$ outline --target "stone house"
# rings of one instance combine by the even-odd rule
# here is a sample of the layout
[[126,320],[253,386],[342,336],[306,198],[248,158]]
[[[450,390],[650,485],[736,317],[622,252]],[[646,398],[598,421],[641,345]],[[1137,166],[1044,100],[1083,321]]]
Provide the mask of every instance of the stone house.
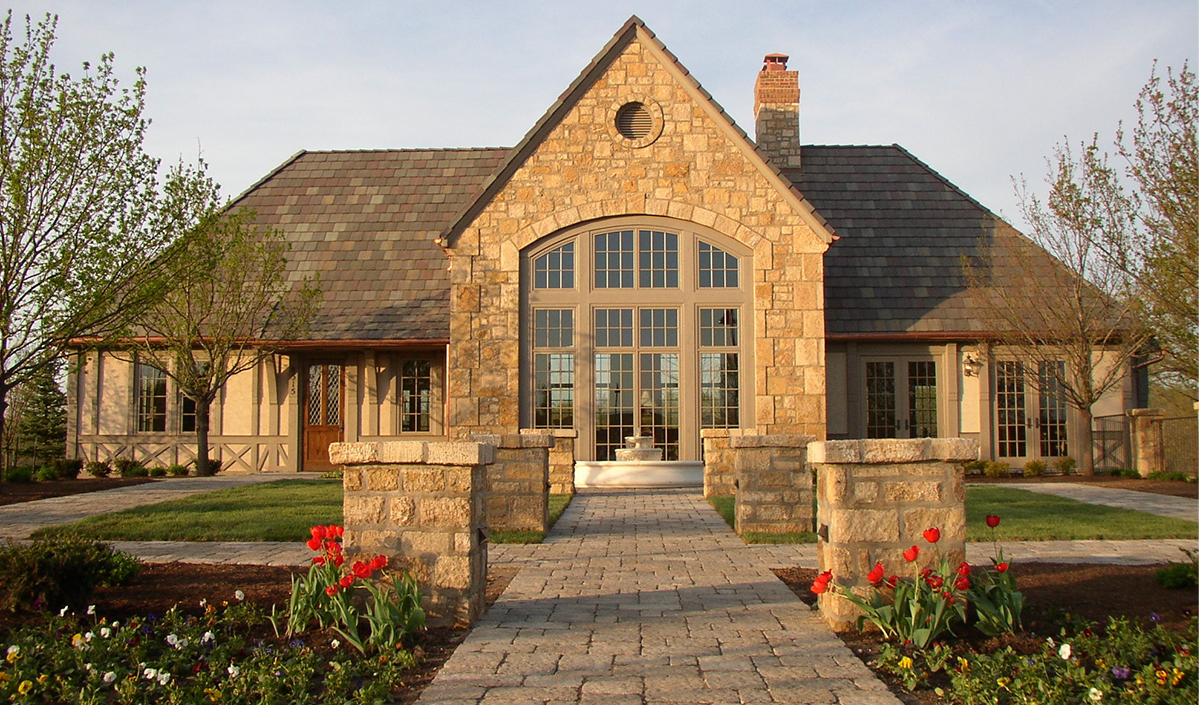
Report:
[[[763,434],[809,434],[819,439],[882,437],[965,437],[979,440],[983,455],[1019,465],[1029,458],[1066,456],[1078,442],[1078,420],[1062,399],[1027,386],[1019,366],[987,343],[988,331],[974,311],[961,263],[987,247],[1006,253],[1003,276],[1019,279],[1054,264],[1046,253],[900,146],[800,146],[799,79],[782,54],[767,55],[755,86],[756,138],[751,140],[639,19],[630,19],[519,143],[509,148],[399,149],[297,153],[235,200],[234,207],[254,208],[261,223],[284,230],[292,244],[289,266],[297,278],[319,272],[325,301],[307,340],[285,341],[280,353],[228,383],[214,409],[212,443],[234,471],[327,470],[329,442],[445,438],[546,429],[570,443],[578,460],[606,460],[636,429],[654,437],[669,459],[699,464],[702,429],[754,429]],[[70,376],[70,449],[85,459],[132,455],[153,465],[190,461],[194,410],[158,370],[91,351]],[[1130,373],[1122,386],[1099,404],[1095,415],[1123,414],[1145,390]]]

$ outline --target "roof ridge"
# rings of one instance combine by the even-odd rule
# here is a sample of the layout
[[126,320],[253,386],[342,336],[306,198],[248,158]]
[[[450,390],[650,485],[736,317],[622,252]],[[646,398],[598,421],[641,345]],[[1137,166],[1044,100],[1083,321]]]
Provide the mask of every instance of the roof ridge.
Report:
[[496,146],[482,146],[478,147],[427,147],[403,148],[355,149],[306,150],[302,153],[313,154],[347,154],[370,153],[403,153],[426,152],[466,152],[489,151],[510,150],[512,147]]
[[990,216],[1019,232],[1017,228],[987,207],[949,180],[939,172],[897,143],[889,145],[926,170],[937,179]]
[[284,169],[292,164],[302,156],[306,154],[306,150],[300,150],[292,155],[282,163],[253,183],[229,201],[225,208],[230,209],[237,203],[248,196],[252,192],[269,180],[278,174]]

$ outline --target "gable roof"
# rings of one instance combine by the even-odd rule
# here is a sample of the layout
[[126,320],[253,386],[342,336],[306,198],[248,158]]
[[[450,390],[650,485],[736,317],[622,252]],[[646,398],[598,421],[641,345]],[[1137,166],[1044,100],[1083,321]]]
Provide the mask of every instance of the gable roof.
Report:
[[504,187],[513,175],[605,72],[626,46],[638,38],[654,54],[714,122],[767,178],[818,236],[829,242],[837,238],[833,228],[792,185],[779,169],[775,167],[746,134],[645,24],[634,14],[623,26],[512,150],[507,159],[482,185],[478,191],[449,224],[439,239],[439,243],[452,248],[457,237]]
[[287,256],[289,278],[293,281],[318,274],[324,297],[320,310],[311,325],[309,337],[319,341],[372,341],[448,343],[449,284],[447,257],[433,240],[509,152],[504,148],[299,152],[233,202],[232,207],[254,208],[258,223],[283,230],[292,246]]
[[804,195],[837,227],[840,238],[825,254],[826,333],[828,337],[963,337],[963,333],[982,333],[985,326],[963,274],[964,260],[979,262],[990,246],[998,281],[1015,281],[1045,273],[1058,263],[1046,252],[1018,233],[1002,220],[900,146],[807,146],[802,147],[801,169],[784,172]]

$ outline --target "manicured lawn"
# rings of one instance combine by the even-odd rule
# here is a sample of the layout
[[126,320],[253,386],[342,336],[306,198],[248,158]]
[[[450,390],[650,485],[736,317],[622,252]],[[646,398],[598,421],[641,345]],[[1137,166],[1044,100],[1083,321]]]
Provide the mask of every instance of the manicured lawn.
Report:
[[[1176,538],[1197,538],[1197,523],[1086,503],[1017,489],[991,486],[972,486],[967,488],[968,541],[992,541],[993,533],[986,527],[985,518],[988,514],[1001,516],[1001,523],[995,530],[994,539],[1008,541],[1076,540],[1083,539],[1112,540]],[[799,534],[748,534],[743,537],[748,543],[814,543],[816,535],[806,532]],[[715,496],[708,500],[730,526],[734,525],[734,496]]]
[[994,531],[997,540],[1019,541],[1098,539],[1109,540],[1177,538],[1198,538],[1198,523],[1122,509],[1090,504],[1017,489],[992,486],[972,486],[967,488],[968,541],[986,541],[992,539],[992,532],[985,526],[985,517],[990,514],[1001,517],[1001,523]]
[[[542,542],[545,537],[545,532],[527,530],[523,531],[491,531],[489,541],[496,544],[507,543],[537,544]],[[573,495],[567,494],[550,494],[549,499],[549,515],[548,526],[552,528],[570,503]]]
[[309,535],[309,527],[318,524],[342,524],[342,484],[340,480],[314,480],[285,480],[218,491],[86,518],[66,525],[41,529],[34,536],[70,533],[107,540],[263,541],[304,541]]

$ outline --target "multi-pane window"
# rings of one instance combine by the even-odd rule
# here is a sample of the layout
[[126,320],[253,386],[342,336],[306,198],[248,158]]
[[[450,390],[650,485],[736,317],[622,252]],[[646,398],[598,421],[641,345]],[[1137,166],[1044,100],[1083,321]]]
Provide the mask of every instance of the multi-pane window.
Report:
[[1068,455],[1067,436],[1067,403],[1062,381],[1065,374],[1065,363],[1061,361],[1051,362],[1044,361],[1039,364],[1039,402],[1040,454],[1045,457],[1064,457]]
[[938,437],[938,418],[936,361],[908,361],[908,390],[909,438]]
[[738,353],[701,353],[700,362],[701,428],[736,428],[739,423]]
[[1003,457],[1025,457],[1027,450],[1025,374],[1022,363],[1014,361],[999,361],[996,366],[997,443],[998,456]]
[[574,289],[575,261],[575,244],[567,243],[556,249],[537,258],[534,263],[534,287],[538,289]]
[[573,347],[574,329],[574,311],[570,309],[540,309],[535,312],[535,348],[566,348]]
[[634,284],[634,233],[631,229],[594,235],[593,257],[595,274],[595,285],[596,289],[611,288],[632,288]]
[[596,309],[594,331],[596,347],[633,347],[633,309]]
[[181,431],[185,433],[196,432],[196,402],[192,399],[186,396],[181,396]]
[[306,418],[309,426],[337,426],[341,424],[341,366],[333,364],[318,364],[308,366],[308,385],[306,397]]
[[716,309],[701,308],[700,313],[700,343],[702,347],[725,347],[738,345],[738,310],[730,308]]
[[702,288],[734,288],[738,286],[738,258],[712,245],[701,241],[698,245],[699,265],[699,280],[698,285]]
[[679,284],[679,263],[678,234],[660,231],[640,230],[639,235],[639,283],[642,288],[677,288]]
[[890,361],[866,362],[866,403],[867,415],[866,434],[868,438],[895,438],[897,429],[896,417],[895,363]]
[[137,363],[135,374],[137,432],[165,432],[167,412],[167,379],[164,371],[154,366],[143,363]]
[[664,460],[679,460],[679,390],[680,374],[678,353],[642,353],[640,357],[641,378],[640,419],[642,435],[654,436],[654,446],[664,449]]
[[640,345],[648,347],[678,347],[679,309],[642,308],[640,312]]
[[432,400],[432,375],[430,362],[426,360],[405,360],[401,366],[399,382],[401,410],[400,409],[401,432],[414,433],[429,433],[430,427]]
[[595,417],[594,421],[596,437],[595,453],[597,460],[615,460],[614,450],[625,447],[625,438],[633,435],[635,414],[634,355],[630,353],[596,353],[595,358]]
[[534,428],[571,428],[574,423],[575,358],[574,352],[539,352],[548,349],[574,347],[574,311],[570,309],[537,309],[534,316],[534,345],[536,351],[534,357]]

